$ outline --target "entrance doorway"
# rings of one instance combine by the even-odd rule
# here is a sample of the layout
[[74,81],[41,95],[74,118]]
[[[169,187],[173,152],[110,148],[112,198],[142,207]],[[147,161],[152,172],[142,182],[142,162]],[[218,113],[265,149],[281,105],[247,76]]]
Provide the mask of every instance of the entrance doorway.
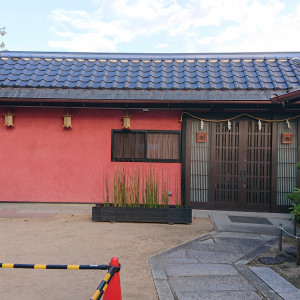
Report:
[[259,211],[269,211],[271,200],[271,156],[272,152],[271,129],[271,123],[263,123],[259,129],[257,121],[246,119],[232,121],[230,130],[227,123],[212,123],[212,130],[211,153],[211,173],[210,180],[211,200],[215,209],[223,209]]
[[[192,208],[256,211],[270,211],[271,202],[272,160],[272,124],[265,122],[259,126],[257,120],[247,119],[240,119],[232,120],[230,124],[223,122],[205,122],[200,125],[200,121],[188,119],[186,123],[187,140],[186,145],[190,144],[190,147],[186,146],[186,158],[185,165],[187,174],[185,178],[186,190],[187,205],[194,207]],[[198,139],[199,133],[204,133],[204,139]]]

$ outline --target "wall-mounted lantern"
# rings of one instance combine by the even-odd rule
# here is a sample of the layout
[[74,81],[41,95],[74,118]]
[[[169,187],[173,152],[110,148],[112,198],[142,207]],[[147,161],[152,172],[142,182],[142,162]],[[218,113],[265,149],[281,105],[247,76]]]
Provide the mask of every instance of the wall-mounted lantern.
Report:
[[13,115],[8,111],[7,115],[6,113],[5,116],[5,121],[4,126],[8,127],[12,127],[14,126],[13,121]]
[[123,129],[130,129],[130,119],[131,117],[127,115],[123,117]]
[[68,114],[64,115],[64,123],[63,127],[66,128],[72,128],[72,122],[71,124],[72,119],[70,114],[66,113]]

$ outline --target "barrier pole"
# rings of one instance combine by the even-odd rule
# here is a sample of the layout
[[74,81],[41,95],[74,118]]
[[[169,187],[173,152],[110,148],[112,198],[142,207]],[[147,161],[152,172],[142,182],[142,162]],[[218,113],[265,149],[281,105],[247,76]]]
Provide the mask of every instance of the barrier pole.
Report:
[[297,249],[296,260],[296,264],[299,265],[300,265],[300,235],[297,235],[297,240],[296,238],[297,245]]
[[[107,288],[104,294],[103,300],[122,300],[121,291],[120,276],[119,272],[116,272],[109,283]],[[117,257],[113,257],[112,256],[110,265],[119,268],[119,262]]]
[[279,234],[279,251],[282,251],[282,234],[283,236],[282,228],[282,224],[279,224],[280,231]]

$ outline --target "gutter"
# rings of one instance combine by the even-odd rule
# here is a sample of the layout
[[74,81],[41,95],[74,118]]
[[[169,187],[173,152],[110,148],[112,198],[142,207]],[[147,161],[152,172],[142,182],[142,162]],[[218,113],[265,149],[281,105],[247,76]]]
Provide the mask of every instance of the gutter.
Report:
[[64,103],[106,103],[128,103],[151,104],[155,104],[159,103],[162,104],[166,104],[170,103],[174,104],[178,103],[179,104],[271,104],[276,102],[268,100],[162,100],[138,100],[118,99],[114,100],[110,99],[86,99],[52,98],[20,98],[0,97],[0,103],[5,101],[10,102],[10,101],[17,102],[34,102],[38,104],[43,103],[51,102]]

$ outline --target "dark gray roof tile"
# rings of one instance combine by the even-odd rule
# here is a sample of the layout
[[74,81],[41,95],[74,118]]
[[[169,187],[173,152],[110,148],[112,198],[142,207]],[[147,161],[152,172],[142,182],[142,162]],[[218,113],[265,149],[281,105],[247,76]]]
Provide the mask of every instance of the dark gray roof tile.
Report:
[[292,77],[292,76],[288,78],[290,83],[295,83],[299,84],[299,79],[295,76]]
[[124,83],[115,83],[114,88],[117,89],[124,89]]
[[65,83],[65,87],[68,88],[75,88],[77,84],[77,81],[72,81],[74,82],[67,80]]
[[42,81],[41,82],[40,87],[44,87],[47,88],[52,86],[52,84],[53,80],[48,81],[45,79]]
[[218,84],[223,82],[221,78],[219,77],[211,77],[211,82],[215,83],[213,84]]
[[175,82],[178,84],[184,84],[186,80],[185,81],[185,77],[176,77]]
[[61,81],[55,80],[54,82],[53,80],[51,87],[61,88],[65,87],[64,86],[65,81]]
[[199,89],[208,90],[210,88],[210,84],[201,82],[199,82]]
[[274,79],[276,83],[284,83],[287,81],[281,76],[274,76]]
[[232,69],[233,67],[234,72],[240,73],[244,71],[243,67],[242,66],[238,66],[233,64]]
[[187,77],[187,82],[192,85],[192,84],[196,84],[198,81],[198,80],[196,76],[194,77]]
[[223,80],[224,84],[230,84],[234,83],[234,81],[232,77],[224,77]]
[[265,89],[270,89],[277,90],[278,88],[278,84],[276,82],[270,81],[272,82],[264,82],[264,85]]
[[30,80],[28,83],[29,86],[34,87],[39,87],[40,81]]
[[5,80],[3,83],[4,86],[12,86],[16,87],[20,86],[21,87],[25,87],[27,85],[27,81],[26,81],[19,79],[15,82],[15,83],[14,85],[11,81],[9,85],[5,84]]
[[285,72],[293,72],[293,69],[291,65],[283,64],[279,64]]
[[144,89],[146,85],[143,83],[139,81],[137,81],[136,85],[136,89]]
[[[4,52],[0,57],[0,86],[11,87],[53,88],[110,89],[151,89],[158,90],[162,89],[209,90],[238,89],[243,90],[256,89],[290,89],[300,86],[300,68],[291,57],[261,55],[262,56],[246,54],[228,56],[213,54],[205,56],[201,55],[175,54],[170,56],[169,54],[141,55],[135,54],[131,55],[123,54],[65,54],[26,53]],[[299,53],[292,54],[299,57]]]
[[242,84],[246,83],[247,85],[247,81],[245,77],[237,77],[236,82],[240,83],[238,84]]
[[258,77],[256,77],[248,76],[248,79],[250,83],[259,83],[260,81]]
[[86,89],[84,88],[89,88],[90,84],[90,82],[88,81],[86,82],[80,82],[80,88]]
[[193,90],[198,88],[198,83],[196,82],[194,83],[189,83],[188,88],[188,89],[192,89]]
[[269,64],[269,69],[272,73],[279,72],[280,72],[280,68],[279,65],[274,66],[270,66]]
[[289,77],[295,77],[295,72],[291,71],[293,70],[287,71],[286,71],[282,68],[285,75]]
[[287,82],[277,82],[278,89],[286,89],[291,88],[285,83]]
[[260,82],[252,82],[251,81],[250,86],[253,88],[251,89],[258,90],[262,89],[262,84],[261,86]]
[[245,71],[246,71],[250,73],[256,72],[255,71],[255,69],[253,65],[251,66],[247,65],[249,66],[246,65],[245,67]]
[[245,75],[244,71],[238,71],[236,69],[234,73],[237,78],[243,78]]
[[266,76],[262,76],[262,80],[261,78],[262,82],[267,83],[273,83],[273,81],[270,77]]
[[272,70],[272,75],[275,77],[283,77],[283,76],[282,72],[278,69],[278,72],[277,70],[275,71]]
[[136,83],[133,83],[127,82],[124,84],[124,88],[129,89],[135,89],[136,87]]

